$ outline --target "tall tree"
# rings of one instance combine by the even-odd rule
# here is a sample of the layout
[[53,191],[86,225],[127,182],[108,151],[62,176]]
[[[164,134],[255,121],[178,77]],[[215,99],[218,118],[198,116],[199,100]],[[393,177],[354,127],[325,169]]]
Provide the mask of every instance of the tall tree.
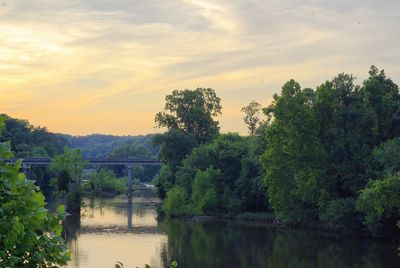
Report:
[[386,77],[384,70],[380,70],[374,66],[371,66],[369,73],[369,78],[365,80],[361,89],[361,92],[366,109],[369,114],[372,118],[373,133],[375,138],[374,141],[377,144],[392,137],[400,136],[400,98],[398,86],[389,78]]
[[264,112],[273,119],[268,128],[266,136],[267,143],[266,150],[262,157],[262,163],[265,169],[265,176],[268,189],[269,202],[274,209],[276,216],[281,219],[292,222],[303,222],[317,219],[317,211],[316,207],[319,195],[318,188],[319,178],[323,175],[320,167],[320,161],[323,157],[323,151],[319,143],[318,137],[317,122],[307,96],[310,93],[308,89],[305,94],[298,83],[293,80],[289,80],[282,88],[282,92],[280,96],[275,93],[273,102],[270,106],[264,109]]
[[209,141],[219,133],[219,123],[213,119],[220,114],[222,107],[220,103],[220,99],[216,94],[214,90],[210,88],[198,88],[194,90],[184,89],[186,90],[174,90],[171,94],[165,97],[166,103],[163,111],[156,114],[155,121],[158,127],[165,127],[169,129],[177,128],[183,130],[185,133],[193,135],[200,143]]
[[253,100],[246,106],[241,109],[241,111],[245,113],[245,115],[243,119],[249,130],[249,133],[252,137],[255,133],[257,128],[260,121],[260,118],[257,116],[260,112],[261,108],[261,104]]
[[364,187],[368,180],[367,170],[372,149],[375,145],[373,131],[372,117],[365,105],[362,94],[362,88],[354,84],[355,79],[352,75],[341,74],[317,88],[317,96],[314,107],[319,127],[319,135],[321,143],[326,153],[322,166],[325,171],[325,176],[321,178],[323,186],[323,195],[319,201],[320,219],[333,226],[358,228],[360,223],[355,206],[355,200],[360,190]]

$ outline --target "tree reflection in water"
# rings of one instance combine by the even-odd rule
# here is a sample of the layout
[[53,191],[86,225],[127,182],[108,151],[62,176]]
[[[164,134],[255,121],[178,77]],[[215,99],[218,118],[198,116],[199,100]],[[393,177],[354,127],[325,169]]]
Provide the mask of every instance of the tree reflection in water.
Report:
[[251,226],[237,223],[217,222],[188,222],[176,220],[166,220],[160,223],[160,229],[168,234],[168,244],[162,248],[161,256],[165,268],[173,260],[177,261],[181,267],[203,268],[210,267],[296,267],[400,267],[400,258],[396,256],[395,247],[383,242],[357,238],[345,238],[308,229],[295,230],[291,229],[278,229],[273,227],[257,226]]

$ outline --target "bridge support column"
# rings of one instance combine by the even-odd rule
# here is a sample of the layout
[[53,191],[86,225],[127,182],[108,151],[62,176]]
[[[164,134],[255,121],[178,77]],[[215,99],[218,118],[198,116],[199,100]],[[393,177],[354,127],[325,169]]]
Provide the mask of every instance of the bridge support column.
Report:
[[26,178],[27,179],[28,179],[29,171],[30,166],[27,164],[23,163],[22,166],[22,171],[24,174]]
[[128,224],[128,230],[132,230],[133,229],[132,220],[132,199],[130,198],[128,198],[127,210]]
[[133,184],[132,177],[132,165],[128,164],[130,165],[127,165],[128,175],[128,184],[127,182],[128,190],[127,195],[130,200],[132,197],[132,182]]

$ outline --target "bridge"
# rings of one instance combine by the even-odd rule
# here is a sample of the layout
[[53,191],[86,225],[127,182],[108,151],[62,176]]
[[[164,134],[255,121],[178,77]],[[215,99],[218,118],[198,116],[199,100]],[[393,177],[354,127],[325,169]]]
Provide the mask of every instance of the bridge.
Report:
[[[102,165],[117,165],[121,166],[121,165],[126,167],[128,172],[128,197],[131,198],[132,196],[132,166],[136,165],[146,166],[144,165],[160,166],[162,164],[155,160],[135,160],[127,158],[125,159],[118,159],[96,158],[84,158],[83,160],[91,164]],[[22,161],[22,170],[28,179],[28,173],[30,166],[35,165],[50,165],[54,159],[50,158],[22,158],[20,159],[10,159],[5,161],[9,163],[14,163],[18,161]]]

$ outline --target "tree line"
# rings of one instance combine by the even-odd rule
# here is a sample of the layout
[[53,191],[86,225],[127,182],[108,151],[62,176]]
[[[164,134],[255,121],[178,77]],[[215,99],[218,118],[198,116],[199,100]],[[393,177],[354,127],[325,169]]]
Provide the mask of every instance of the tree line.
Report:
[[164,199],[163,209],[169,216],[190,215],[235,215],[242,212],[255,211],[270,211],[278,222],[297,225],[309,225],[348,230],[365,230],[375,235],[399,233],[397,226],[400,215],[400,99],[398,87],[383,71],[371,66],[368,78],[360,85],[356,85],[354,76],[343,73],[313,89],[303,88],[294,79],[285,83],[280,94],[275,94],[271,104],[263,108],[255,100],[242,109],[250,135],[246,137],[231,133],[220,135],[217,117],[222,111],[220,100],[213,89],[205,88],[176,90],[166,97],[165,109],[156,115],[155,122],[160,127],[167,127],[167,132],[154,136],[154,144],[160,146],[159,159],[163,164],[156,183],[160,197]]
[[[149,159],[156,159],[158,154],[158,148],[153,148],[152,143],[152,135],[140,136],[122,136],[104,135],[96,134],[84,136],[74,136],[49,132],[48,128],[31,125],[28,120],[14,118],[6,114],[2,114],[4,121],[4,127],[0,134],[0,142],[10,142],[11,148],[16,158],[31,157],[54,157],[64,154],[66,147],[79,150],[82,157]],[[41,166],[31,166],[29,173],[29,178],[36,181],[36,184],[48,195],[51,191],[51,179],[59,173],[54,170]],[[102,181],[97,184],[104,192],[112,188],[107,181],[113,181],[113,184],[117,184],[119,190],[116,192],[121,192],[121,185],[117,177],[124,177],[126,173],[125,167],[104,167],[106,170],[101,173],[95,181]],[[149,166],[136,166],[134,170],[135,177],[143,181],[151,181],[158,171],[159,167]],[[104,178],[104,180],[96,180],[99,178]],[[95,186],[92,185],[88,191]],[[93,192],[99,192],[97,189]]]

